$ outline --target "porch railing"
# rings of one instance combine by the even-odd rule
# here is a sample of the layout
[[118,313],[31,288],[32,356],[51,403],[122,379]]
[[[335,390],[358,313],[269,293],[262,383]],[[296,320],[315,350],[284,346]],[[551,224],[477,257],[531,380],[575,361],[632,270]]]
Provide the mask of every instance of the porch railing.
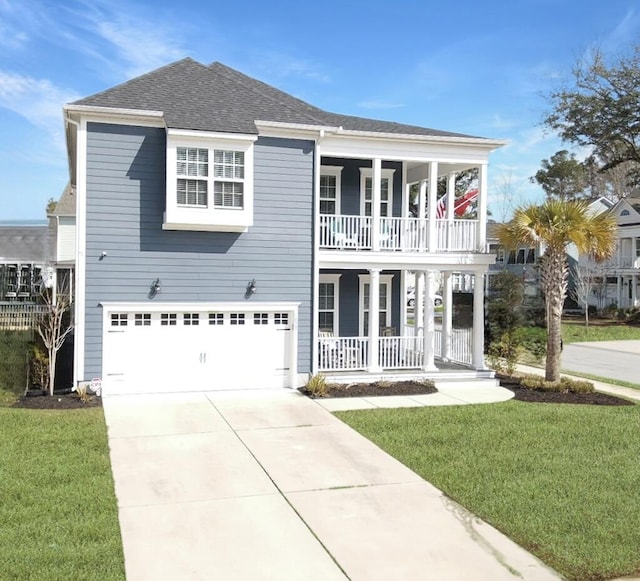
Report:
[[[369,339],[365,337],[322,337],[318,339],[319,372],[364,370],[369,367],[368,356]],[[405,336],[379,337],[379,366],[385,369],[417,369],[423,365],[423,340],[421,331],[417,335],[412,327],[407,326]],[[472,329],[454,329],[452,333],[450,362],[470,365],[472,361]],[[442,347],[442,329],[435,329],[434,340],[434,348],[436,359],[441,359]]]
[[0,305],[0,330],[26,330],[34,328],[38,318],[41,313],[45,312],[46,306],[27,303],[2,302]]
[[[337,215],[320,215],[320,248],[329,249],[371,250],[373,246],[373,222],[371,217],[365,216]],[[377,237],[381,251],[425,252],[428,246],[428,220],[415,218],[382,217],[378,223]],[[474,220],[437,220],[435,224],[436,232],[436,252],[456,251],[475,251],[477,247],[477,232],[478,222]]]

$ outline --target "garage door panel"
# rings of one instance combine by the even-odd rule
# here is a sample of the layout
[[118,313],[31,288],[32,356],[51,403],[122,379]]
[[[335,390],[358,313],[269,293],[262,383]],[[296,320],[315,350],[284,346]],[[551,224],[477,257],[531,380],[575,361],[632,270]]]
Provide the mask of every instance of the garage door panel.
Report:
[[286,387],[289,381],[291,329],[288,324],[290,315],[250,311],[240,312],[175,312],[167,304],[167,312],[116,314],[114,327],[110,325],[111,319],[107,320],[108,330],[105,336],[103,363],[105,386],[114,385],[113,390],[130,393]]

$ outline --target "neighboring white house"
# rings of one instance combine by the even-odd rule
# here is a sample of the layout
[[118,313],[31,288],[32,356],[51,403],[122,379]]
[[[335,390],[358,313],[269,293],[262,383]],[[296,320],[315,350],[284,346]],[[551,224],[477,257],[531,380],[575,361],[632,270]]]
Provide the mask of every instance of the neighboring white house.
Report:
[[48,265],[52,270],[55,282],[55,291],[69,293],[73,303],[76,253],[76,197],[74,188],[68,183],[54,209],[47,215],[49,222],[49,256]]
[[[607,280],[598,304],[598,297],[594,295],[590,303],[601,307],[614,304],[621,308],[635,307],[640,306],[640,293],[638,287],[640,283],[640,188],[633,191],[627,196],[616,203],[609,211],[616,217],[618,227],[616,235],[617,241],[616,253],[612,259],[601,265],[599,274]],[[585,258],[581,257],[580,264],[586,264]]]

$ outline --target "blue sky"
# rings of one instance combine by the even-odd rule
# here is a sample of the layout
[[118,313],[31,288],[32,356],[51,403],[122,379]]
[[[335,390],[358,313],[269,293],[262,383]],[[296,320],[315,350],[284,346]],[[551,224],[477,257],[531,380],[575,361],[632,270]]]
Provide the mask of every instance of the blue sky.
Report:
[[424,0],[306,2],[302,0],[226,2],[215,0],[167,1],[161,0],[0,0],[0,132],[1,220],[43,219],[47,199],[59,197],[68,178],[62,116],[62,104],[90,95],[188,55],[206,65],[217,60],[325,109],[340,113],[390,120],[509,141],[509,145],[492,154],[489,171],[490,209],[497,220],[505,214],[504,192],[520,202],[541,200],[541,190],[527,180],[539,169],[540,161],[563,147],[557,138],[544,132],[539,123],[548,105],[544,95],[570,77],[571,66],[595,47],[614,57],[640,41],[640,8],[636,0],[609,0],[604,4],[590,0],[462,0],[458,2],[432,2]]

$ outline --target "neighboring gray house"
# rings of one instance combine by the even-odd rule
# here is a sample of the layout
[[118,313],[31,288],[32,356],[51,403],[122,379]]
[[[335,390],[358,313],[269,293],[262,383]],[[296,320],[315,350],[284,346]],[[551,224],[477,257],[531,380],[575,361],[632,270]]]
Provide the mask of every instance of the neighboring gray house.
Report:
[[43,269],[48,257],[48,249],[47,226],[38,222],[32,223],[14,223],[0,224],[0,303],[34,303],[39,295]]
[[[64,107],[67,141],[77,211],[75,381],[102,378],[104,393],[284,387],[297,387],[318,371],[339,378],[392,376],[400,370],[421,375],[447,375],[435,364],[444,359],[475,377],[483,373],[483,285],[475,285],[473,328],[468,334],[452,329],[451,273],[464,272],[482,279],[494,257],[486,252],[487,168],[489,153],[504,142],[406,125],[328,113],[219,63],[207,66],[185,59]],[[479,168],[478,220],[460,220],[448,206],[444,218],[436,219],[437,177],[446,176],[452,189],[456,171]],[[423,287],[417,321],[408,326],[404,297],[405,277],[417,271]],[[443,327],[435,329],[433,301],[435,276],[443,279]],[[413,183],[420,183],[421,208],[429,207],[424,216],[409,216],[409,190]]]

